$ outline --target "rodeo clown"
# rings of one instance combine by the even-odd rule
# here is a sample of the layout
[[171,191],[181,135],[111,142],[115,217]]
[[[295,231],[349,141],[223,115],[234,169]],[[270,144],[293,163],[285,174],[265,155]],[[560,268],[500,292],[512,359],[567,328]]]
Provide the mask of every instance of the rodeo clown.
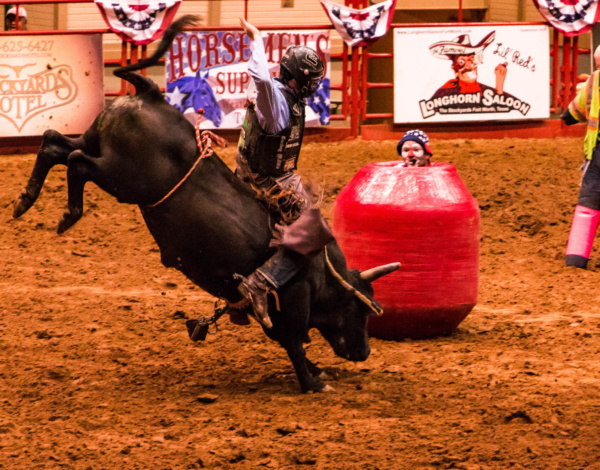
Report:
[[432,152],[429,146],[429,138],[427,134],[419,129],[407,131],[397,145],[397,152],[402,158],[403,162],[402,167],[423,167],[430,166],[430,159],[432,155]]
[[[582,168],[583,172],[578,200],[567,245],[565,261],[567,266],[571,266],[586,269],[600,217],[600,149],[597,144],[599,135],[598,123],[600,111],[600,70],[595,70],[588,78],[583,87],[580,88],[576,96],[561,116],[562,120],[568,125],[583,122],[587,122],[587,130],[584,140],[583,147],[585,159]],[[600,67],[600,45],[595,51],[594,56],[596,67]]]
[[[242,280],[238,288],[243,297],[250,301],[257,319],[265,328],[272,328],[272,323],[268,313],[268,292],[277,295],[276,290],[285,284],[314,256],[333,238],[331,231],[318,209],[312,207],[311,196],[303,185],[299,175],[292,173],[296,168],[302,142],[305,120],[305,100],[317,90],[324,76],[324,66],[322,60],[314,50],[305,46],[289,46],[280,62],[280,79],[271,79],[261,33],[255,26],[240,18],[241,26],[250,39],[250,55],[248,70],[253,80],[256,96],[249,97],[249,103],[241,132],[236,159],[236,174],[251,185],[277,221],[271,246],[277,247],[276,253],[264,264],[246,278],[239,276]],[[247,323],[247,319],[239,314],[231,316],[234,323]]]

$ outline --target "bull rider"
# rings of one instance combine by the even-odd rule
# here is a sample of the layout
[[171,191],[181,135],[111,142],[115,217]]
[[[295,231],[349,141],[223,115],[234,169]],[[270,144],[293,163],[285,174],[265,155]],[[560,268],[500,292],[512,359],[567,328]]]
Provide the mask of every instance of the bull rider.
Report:
[[248,69],[257,95],[250,97],[236,155],[236,174],[253,187],[258,196],[276,216],[277,221],[271,246],[277,247],[275,254],[246,278],[239,276],[242,280],[238,288],[243,297],[250,301],[257,320],[266,328],[272,328],[272,323],[268,313],[268,294],[275,292],[295,276],[333,237],[329,227],[317,208],[313,207],[312,197],[295,172],[302,143],[305,121],[305,100],[317,91],[325,72],[323,61],[313,49],[300,45],[289,46],[280,62],[280,75],[278,79],[271,79],[262,36],[259,30],[241,17],[240,24],[250,39],[250,55]]

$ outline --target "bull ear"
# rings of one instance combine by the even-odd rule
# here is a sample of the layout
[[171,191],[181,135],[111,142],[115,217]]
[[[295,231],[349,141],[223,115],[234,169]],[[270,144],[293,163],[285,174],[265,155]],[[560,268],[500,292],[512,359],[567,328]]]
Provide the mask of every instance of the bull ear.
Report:
[[360,277],[364,280],[368,282],[372,282],[378,279],[383,276],[395,271],[401,267],[400,262],[396,262],[385,265],[380,266],[361,272]]

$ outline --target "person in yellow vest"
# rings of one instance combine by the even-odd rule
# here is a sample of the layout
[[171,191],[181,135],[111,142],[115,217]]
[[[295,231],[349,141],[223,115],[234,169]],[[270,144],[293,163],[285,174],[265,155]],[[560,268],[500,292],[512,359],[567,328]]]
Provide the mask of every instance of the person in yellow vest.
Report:
[[582,168],[583,172],[580,191],[567,246],[565,261],[567,266],[571,266],[586,269],[589,259],[597,228],[600,221],[600,149],[598,145],[598,125],[600,116],[600,69],[600,45],[595,49],[594,58],[597,69],[588,78],[584,85],[578,89],[578,93],[561,116],[562,120],[568,125],[583,122],[587,123],[587,130],[584,140],[583,147],[585,158]]

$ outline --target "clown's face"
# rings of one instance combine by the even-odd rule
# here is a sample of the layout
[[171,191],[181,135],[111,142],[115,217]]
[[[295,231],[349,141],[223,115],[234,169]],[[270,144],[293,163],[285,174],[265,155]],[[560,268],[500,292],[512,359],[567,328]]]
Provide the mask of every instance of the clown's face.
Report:
[[454,56],[452,67],[456,75],[459,80],[470,83],[477,81],[478,74],[477,73],[477,68],[480,62],[479,58],[474,54],[467,55],[460,55]]
[[430,162],[429,163],[430,156],[418,142],[412,141],[405,141],[402,146],[401,151],[401,155],[404,163],[403,167],[420,167],[429,166]]

